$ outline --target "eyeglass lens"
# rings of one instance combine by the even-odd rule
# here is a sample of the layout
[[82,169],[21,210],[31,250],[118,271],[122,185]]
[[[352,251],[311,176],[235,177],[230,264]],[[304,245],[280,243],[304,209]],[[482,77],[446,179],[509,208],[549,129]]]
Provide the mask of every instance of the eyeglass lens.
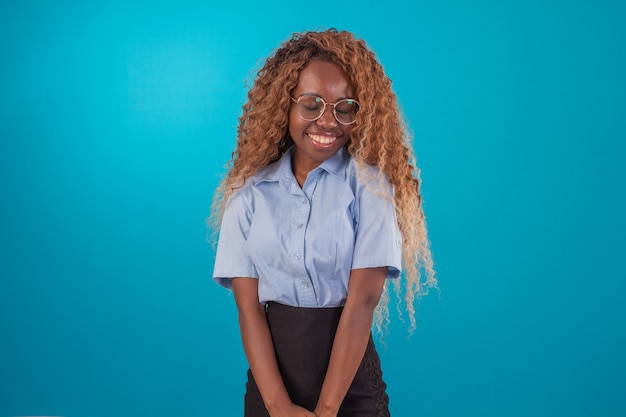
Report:
[[[299,106],[299,111],[302,118],[309,121],[315,120],[321,117],[325,109],[325,102],[319,97],[310,95],[306,95],[298,98],[297,102]],[[337,121],[343,124],[351,124],[356,120],[356,116],[359,106],[355,100],[349,99],[343,99],[335,103],[334,106],[333,112]],[[330,102],[326,104],[332,105]]]

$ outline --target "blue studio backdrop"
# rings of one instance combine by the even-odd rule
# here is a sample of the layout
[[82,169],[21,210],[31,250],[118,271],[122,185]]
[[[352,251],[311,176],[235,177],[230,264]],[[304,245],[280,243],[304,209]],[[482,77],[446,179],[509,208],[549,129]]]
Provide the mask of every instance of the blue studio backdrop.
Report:
[[367,41],[383,63],[413,131],[418,162],[422,170],[424,200],[441,291],[423,298],[418,308],[418,330],[409,338],[406,325],[394,316],[381,355],[393,416],[466,417],[614,417],[626,415],[626,320],[624,250],[626,103],[626,3],[618,1],[494,1],[340,2],[322,3],[170,1],[50,2],[28,0],[0,5],[0,416],[116,417],[241,416],[246,364],[240,342],[233,296],[211,281],[213,252],[204,228],[214,190],[235,145],[237,119],[246,95],[246,84],[263,58],[295,31],[331,27],[350,30]]

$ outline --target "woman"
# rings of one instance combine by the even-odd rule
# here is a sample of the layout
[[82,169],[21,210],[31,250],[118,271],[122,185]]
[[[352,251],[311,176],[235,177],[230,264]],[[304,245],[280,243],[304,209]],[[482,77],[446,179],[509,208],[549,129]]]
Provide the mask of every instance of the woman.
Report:
[[349,32],[332,30],[296,33],[266,60],[249,92],[239,123],[237,145],[228,171],[215,196],[210,224],[220,231],[213,279],[234,292],[243,344],[250,367],[245,398],[245,417],[341,416],[389,416],[388,401],[378,356],[370,334],[373,324],[380,330],[388,318],[388,282],[393,282],[398,294],[402,293],[412,326],[415,326],[413,299],[435,283],[411,142],[389,80],[373,52]]

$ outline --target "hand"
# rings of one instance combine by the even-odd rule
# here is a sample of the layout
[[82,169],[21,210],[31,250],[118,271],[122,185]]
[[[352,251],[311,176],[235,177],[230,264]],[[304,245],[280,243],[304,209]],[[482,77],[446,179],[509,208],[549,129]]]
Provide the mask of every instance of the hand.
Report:
[[337,417],[338,411],[339,410],[335,409],[328,407],[323,407],[319,403],[314,411],[314,413],[315,417]]
[[325,411],[317,412],[316,410],[315,417],[337,417],[337,413],[335,412]]
[[306,417],[316,417],[314,413],[304,408],[299,406],[295,406],[294,411],[293,410],[291,416],[296,417],[301,417],[299,416]]
[[317,417],[314,413],[306,409],[292,403],[282,407],[277,407],[271,410],[268,410],[270,417]]

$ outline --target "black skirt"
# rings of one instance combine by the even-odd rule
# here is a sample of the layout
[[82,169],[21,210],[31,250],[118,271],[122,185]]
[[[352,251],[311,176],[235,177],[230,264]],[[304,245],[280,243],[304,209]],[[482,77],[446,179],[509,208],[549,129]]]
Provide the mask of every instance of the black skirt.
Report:
[[[274,345],[275,352],[280,372],[289,395],[293,403],[312,411],[316,407],[329,361],[334,337],[343,308],[310,308],[292,307],[276,303],[269,303],[267,309],[267,318]],[[338,417],[389,417],[388,403],[389,400],[385,390],[386,386],[383,380],[379,357],[370,334],[366,351],[352,384],[339,410]],[[248,369],[248,381],[246,386],[244,417],[265,417],[269,416],[251,372]]]

